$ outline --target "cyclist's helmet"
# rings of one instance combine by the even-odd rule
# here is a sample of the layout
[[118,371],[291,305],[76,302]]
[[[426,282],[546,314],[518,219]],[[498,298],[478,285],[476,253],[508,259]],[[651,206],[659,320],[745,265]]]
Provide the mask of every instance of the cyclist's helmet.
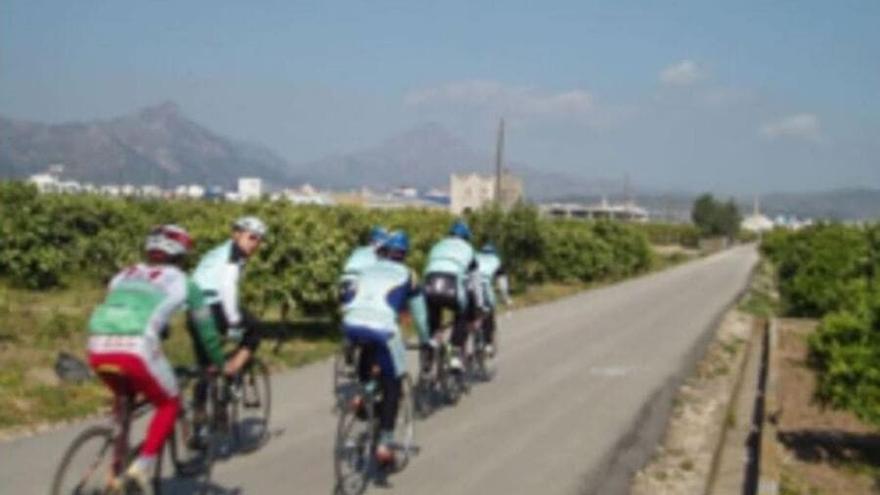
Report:
[[490,242],[487,242],[482,246],[481,251],[483,253],[489,254],[493,254],[497,253],[497,252],[496,248],[494,244]]
[[384,252],[392,259],[401,260],[405,258],[409,250],[410,245],[408,236],[403,230],[397,230],[389,233],[382,247]]
[[240,218],[233,223],[233,230],[248,232],[257,236],[262,239],[266,236],[267,228],[264,222],[256,216],[245,216]]
[[369,233],[369,243],[375,246],[380,246],[387,240],[389,236],[389,232],[383,227],[378,225],[372,227]]
[[182,257],[188,253],[193,245],[192,238],[186,230],[176,225],[169,224],[167,225],[161,225],[153,228],[147,238],[145,244],[145,249],[149,258],[158,261],[170,260]]
[[471,232],[466,222],[460,219],[455,221],[450,229],[449,234],[456,237],[469,241],[471,238]]

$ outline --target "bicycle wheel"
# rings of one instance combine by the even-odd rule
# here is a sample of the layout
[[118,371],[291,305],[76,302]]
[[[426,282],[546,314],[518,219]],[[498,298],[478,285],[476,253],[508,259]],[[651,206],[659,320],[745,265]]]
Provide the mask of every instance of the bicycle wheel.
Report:
[[395,464],[393,468],[393,472],[400,472],[407,466],[411,457],[415,452],[415,412],[414,395],[415,391],[410,376],[406,374],[403,378],[401,399],[395,429],[395,435],[396,439],[394,447],[395,453]]
[[269,421],[271,410],[271,383],[268,368],[262,361],[253,357],[243,371],[239,382],[238,396],[233,405],[233,430],[238,450],[245,453],[254,451],[263,445],[269,438]]
[[413,404],[415,416],[419,419],[425,419],[433,413],[435,407],[434,386],[434,381],[429,372],[420,372],[412,391]]
[[490,382],[494,375],[494,368],[492,362],[486,352],[486,346],[484,329],[480,328],[474,334],[473,338],[472,369],[472,377],[475,382]]
[[169,451],[176,475],[194,478],[198,481],[206,480],[210,475],[211,466],[213,461],[213,445],[210,438],[210,432],[206,423],[204,427],[205,431],[197,432],[192,410],[189,406],[181,409],[168,443]]
[[80,495],[93,494],[97,495],[106,493],[115,477],[113,470],[114,429],[104,426],[94,426],[83,431],[73,442],[65,453],[57,471],[54,476],[50,493],[54,495],[62,495],[75,494]]
[[460,399],[465,392],[465,374],[463,371],[455,372],[450,369],[449,365],[450,353],[450,349],[441,346],[438,358],[437,367],[437,379],[439,388],[448,405],[455,405]]
[[360,495],[367,489],[371,475],[375,469],[374,453],[377,440],[377,421],[375,417],[375,403],[372,395],[367,393],[364,387],[359,387],[359,392],[357,396],[362,398],[361,404],[357,408],[348,403],[341,410],[338,421],[334,452],[334,466],[336,478],[336,493],[340,495]]

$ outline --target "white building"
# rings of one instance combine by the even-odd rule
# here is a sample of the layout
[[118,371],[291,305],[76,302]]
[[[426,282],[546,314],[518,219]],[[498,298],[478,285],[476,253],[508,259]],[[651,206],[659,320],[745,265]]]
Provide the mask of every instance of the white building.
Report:
[[639,222],[646,222],[649,218],[648,210],[631,201],[620,203],[609,203],[604,197],[601,202],[593,205],[586,205],[574,203],[555,203],[541,206],[542,211],[549,216],[559,218],[600,219],[608,219]]
[[205,188],[199,185],[193,184],[186,187],[186,196],[193,199],[200,199],[204,197],[205,193]]
[[[454,214],[458,215],[468,210],[476,210],[494,201],[496,194],[496,178],[492,176],[483,176],[473,173],[459,175],[454,173],[450,178],[450,211]],[[501,176],[500,201],[502,208],[509,208],[523,197],[523,184],[521,179],[506,172]]]
[[237,191],[240,199],[243,200],[257,199],[261,197],[262,193],[262,179],[258,178],[238,178],[238,187]]
[[41,193],[50,192],[57,192],[59,185],[58,179],[53,174],[37,174],[29,176],[28,183],[34,184]]
[[754,206],[753,213],[742,219],[741,228],[746,231],[760,234],[760,233],[772,230],[774,227],[774,222],[769,218],[761,213],[760,214],[759,201],[757,196],[754,201]]
[[161,197],[162,195],[162,190],[158,186],[152,185],[145,185],[140,187],[139,194],[144,197],[152,198]]

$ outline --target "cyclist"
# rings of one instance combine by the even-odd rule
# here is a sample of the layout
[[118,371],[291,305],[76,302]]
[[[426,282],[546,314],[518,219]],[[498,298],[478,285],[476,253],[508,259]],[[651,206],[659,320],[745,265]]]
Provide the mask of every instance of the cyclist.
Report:
[[180,406],[179,390],[172,367],[162,352],[160,341],[167,334],[169,321],[175,312],[185,305],[194,324],[193,346],[214,365],[221,368],[223,361],[219,337],[200,290],[179,267],[193,242],[185,230],[173,224],[154,228],[146,239],[145,247],[147,262],[136,264],[121,271],[110,282],[106,298],[93,312],[90,318],[88,348],[90,365],[114,393],[114,410],[118,412],[122,401],[128,393],[143,394],[155,407],[139,456],[127,469],[126,478],[136,483],[143,493],[152,493],[150,479],[158,453],[173,429]]
[[[344,264],[339,286],[340,301],[344,300],[344,294],[351,289],[350,285],[354,283],[363,270],[376,262],[379,258],[378,251],[381,246],[388,238],[388,232],[383,226],[375,225],[370,230],[367,236],[367,241],[364,245],[356,247],[349,256]],[[352,348],[348,339],[343,339],[343,353],[345,364],[351,366],[353,359]]]
[[482,292],[479,288],[480,278],[474,249],[470,243],[471,231],[465,222],[459,219],[453,223],[448,236],[433,246],[429,253],[425,273],[424,291],[428,309],[428,321],[432,340],[440,327],[443,309],[451,309],[454,314],[454,322],[451,340],[453,351],[450,361],[450,367],[459,372],[462,368],[461,354],[467,339],[468,326],[472,326],[478,317],[477,309],[482,306]]
[[[402,392],[402,378],[406,370],[405,358],[406,350],[401,336],[400,319],[406,313],[412,314],[421,342],[427,342],[428,338],[425,303],[413,273],[404,263],[409,249],[409,239],[403,231],[394,231],[379,250],[379,260],[362,271],[357,280],[343,296],[343,328],[346,336],[353,344],[361,347],[361,357],[358,369],[359,379],[363,382],[369,379],[374,365],[378,365],[381,373],[379,378],[382,391],[382,401],[379,407],[380,436],[376,453],[377,460],[384,465],[394,462],[394,454],[392,447],[396,420]],[[355,400],[355,406],[362,404],[361,400]]]
[[341,278],[344,286],[346,281],[357,277],[363,269],[375,263],[378,259],[377,251],[382,244],[388,237],[388,232],[384,227],[377,225],[371,228],[368,235],[368,242],[354,249],[346,261],[343,268],[343,273]]
[[208,304],[215,323],[221,334],[239,344],[231,359],[227,362],[225,372],[230,375],[235,375],[248,361],[259,345],[259,336],[253,326],[252,322],[239,307],[238,291],[241,274],[247,259],[255,253],[267,233],[266,225],[258,217],[246,216],[234,221],[231,238],[208,252],[202,257],[193,273],[193,279],[201,289]]
[[482,322],[485,339],[485,350],[487,355],[492,356],[494,352],[494,335],[496,328],[495,309],[497,305],[495,290],[496,285],[502,297],[502,300],[506,306],[510,306],[509,285],[506,270],[499,256],[495,247],[491,242],[486,242],[476,256],[481,277],[481,285],[483,296],[483,313]]

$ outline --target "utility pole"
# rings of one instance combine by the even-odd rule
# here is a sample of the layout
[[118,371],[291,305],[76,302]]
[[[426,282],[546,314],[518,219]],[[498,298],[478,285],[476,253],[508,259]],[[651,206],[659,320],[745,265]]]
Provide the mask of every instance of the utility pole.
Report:
[[502,117],[500,120],[497,139],[496,154],[496,172],[495,195],[495,202],[496,206],[501,207],[501,182],[503,158],[504,138],[504,120]]

